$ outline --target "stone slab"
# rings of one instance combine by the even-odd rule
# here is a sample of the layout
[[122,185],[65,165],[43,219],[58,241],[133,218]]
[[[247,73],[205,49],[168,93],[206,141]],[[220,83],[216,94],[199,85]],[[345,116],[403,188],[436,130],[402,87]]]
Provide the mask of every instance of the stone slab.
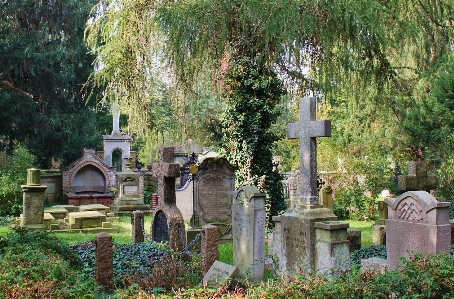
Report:
[[233,279],[234,278],[238,275],[239,271],[239,269],[234,266],[219,261],[215,261],[203,278],[203,284],[206,285],[209,281],[223,283],[229,279]]
[[371,272],[383,274],[386,272],[387,268],[387,260],[385,259],[374,257],[375,258],[363,259],[362,258],[361,265],[361,271],[364,272]]
[[68,225],[69,223],[71,229],[82,229],[89,228],[102,227],[102,222],[106,222],[106,216],[99,212],[95,211],[88,211],[84,212],[76,212],[68,213]]

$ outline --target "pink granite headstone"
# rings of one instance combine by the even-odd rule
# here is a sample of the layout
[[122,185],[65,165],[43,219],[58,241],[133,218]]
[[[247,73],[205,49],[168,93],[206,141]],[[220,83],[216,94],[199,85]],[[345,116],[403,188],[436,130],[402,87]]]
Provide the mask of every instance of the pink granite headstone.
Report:
[[431,195],[424,191],[409,191],[396,198],[386,198],[385,201],[388,205],[388,218],[386,221],[386,241],[388,265],[390,269],[396,268],[398,257],[410,257],[412,252],[429,253],[449,252],[451,244],[451,228],[449,220],[449,207],[451,204],[447,202],[439,202]]

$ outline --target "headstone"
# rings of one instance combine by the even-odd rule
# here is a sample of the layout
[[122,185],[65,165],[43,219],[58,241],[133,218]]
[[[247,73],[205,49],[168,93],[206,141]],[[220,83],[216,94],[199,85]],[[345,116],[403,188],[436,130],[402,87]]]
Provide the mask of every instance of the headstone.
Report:
[[[174,161],[173,156],[174,151],[173,147],[161,147],[159,150],[159,163],[153,164],[153,175],[158,178],[158,196],[159,200],[158,205],[153,212],[153,217],[151,231],[153,241],[164,241],[167,236],[168,238],[168,246],[179,253],[183,248],[183,244],[186,243],[185,238],[185,227],[182,215],[176,205],[175,190],[175,179],[179,174],[179,164],[172,162]],[[167,235],[164,233],[167,229]]]
[[296,202],[292,202],[290,210],[282,215],[272,218],[276,221],[276,228],[273,239],[275,244],[281,244],[275,249],[278,253],[276,259],[278,262],[279,272],[290,275],[315,273],[317,267],[316,262],[316,234],[315,223],[322,221],[334,221],[338,218],[328,209],[324,208],[319,204],[317,192],[316,142],[315,137],[330,136],[331,132],[330,127],[330,121],[316,121],[316,102],[315,98],[303,98],[300,102],[300,122],[288,124],[288,138],[300,138],[300,171],[299,197]]
[[300,100],[300,122],[288,124],[288,138],[300,138],[300,189],[301,187],[299,203],[296,205],[309,206],[319,204],[317,191],[317,182],[316,178],[317,174],[317,164],[316,160],[317,156],[316,151],[316,137],[327,137],[331,136],[331,122],[327,120],[316,121],[316,99],[312,97],[307,97]]
[[219,234],[221,240],[231,240],[231,224],[232,222],[231,207],[235,193],[235,172],[237,168],[229,163],[226,158],[207,158],[201,161],[201,167],[206,167],[206,172],[195,182],[195,213],[196,227],[201,227],[208,224],[213,224],[218,228]]
[[27,170],[27,185],[20,185],[23,192],[23,211],[21,219],[21,226],[32,229],[38,229],[43,230],[45,229],[44,220],[44,206],[45,192],[48,186],[41,185],[40,180],[40,170],[31,168]]
[[260,193],[256,186],[243,186],[238,191],[232,205],[233,223],[232,221],[233,251],[234,264],[239,270],[239,277],[248,278],[249,281],[258,281],[263,279],[264,274],[265,252],[266,214],[265,207],[265,193]]
[[350,243],[349,248],[350,253],[354,252],[355,250],[359,250],[361,247],[361,231],[358,229],[348,229],[347,232],[347,238],[349,242]]
[[106,222],[106,215],[103,214],[97,211],[86,211],[84,212],[74,212],[68,213],[68,223],[71,229],[81,229],[92,228],[103,227],[103,223]]
[[144,212],[142,211],[134,211],[131,216],[132,228],[132,239],[131,243],[134,244],[144,242]]
[[385,221],[388,217],[388,206],[385,201],[378,201],[378,207],[379,217],[372,226],[372,243],[378,245],[386,245],[386,236]]
[[426,162],[422,161],[410,161],[407,166],[408,168],[408,175],[402,175],[398,176],[398,191],[414,191],[423,190],[428,192],[433,189],[437,188],[437,180],[436,176],[432,175],[428,175],[427,170],[427,166]]
[[126,168],[121,172],[117,174],[118,188],[118,192],[117,196],[114,201],[114,212],[117,214],[130,214],[134,211],[139,210],[144,211],[148,214],[152,212],[150,206],[144,203],[144,172],[135,172],[131,170],[130,165],[130,158],[125,158],[126,162],[125,161]]
[[214,263],[218,258],[219,253],[218,252],[218,231],[216,227],[212,225],[207,225],[202,227],[201,248],[201,264],[202,276],[206,276],[205,275]]
[[107,233],[103,232],[96,235],[95,263],[95,279],[97,284],[104,286],[104,288],[108,290],[113,288],[113,262],[112,241],[112,237]]
[[219,261],[215,261],[208,271],[204,276],[202,281],[205,286],[209,281],[223,283],[225,282],[236,277],[239,273],[239,269],[234,266],[230,265],[224,263]]
[[332,189],[330,185],[325,185],[321,188],[320,193],[320,202],[323,206],[323,207],[333,211],[333,206]]
[[350,268],[350,261],[349,242],[347,239],[347,229],[350,224],[337,221],[321,221],[315,223],[316,233],[316,252],[315,256],[316,272],[321,274],[336,275],[346,271]]
[[389,219],[386,220],[386,242],[388,265],[390,269],[396,268],[398,257],[409,257],[413,252],[428,253],[450,252],[451,244],[451,226],[449,220],[449,206],[452,204],[448,202],[439,202],[431,195],[424,191],[409,191],[396,198],[388,198],[384,200],[388,205],[388,215]]

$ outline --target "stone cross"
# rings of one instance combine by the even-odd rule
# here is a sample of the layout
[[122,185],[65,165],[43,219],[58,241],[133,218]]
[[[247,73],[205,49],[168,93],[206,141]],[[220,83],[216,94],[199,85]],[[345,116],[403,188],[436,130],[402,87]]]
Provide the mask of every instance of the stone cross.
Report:
[[180,173],[180,168],[178,163],[174,163],[174,147],[160,147],[159,152],[159,163],[154,163],[152,169],[153,175],[158,178],[158,196],[159,200],[165,205],[176,205],[175,186],[175,177],[178,177]]
[[312,97],[308,97],[300,99],[300,122],[288,124],[288,138],[300,138],[300,168],[301,172],[300,177],[300,186],[301,190],[300,195],[300,204],[304,206],[315,205],[319,204],[317,193],[317,182],[316,177],[317,173],[316,152],[316,137],[327,137],[331,136],[331,124],[330,120],[326,120],[316,121],[316,99]]
[[408,175],[402,175],[398,176],[398,191],[416,191],[423,190],[427,192],[437,187],[437,180],[436,176],[432,175],[428,175],[427,170],[427,164],[423,161],[409,161],[408,164]]

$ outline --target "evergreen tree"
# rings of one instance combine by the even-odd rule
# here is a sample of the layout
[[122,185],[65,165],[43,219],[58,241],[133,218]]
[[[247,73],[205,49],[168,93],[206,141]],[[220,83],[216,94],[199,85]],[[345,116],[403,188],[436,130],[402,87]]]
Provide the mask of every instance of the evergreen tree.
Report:
[[94,126],[96,121],[94,108],[95,102],[89,95],[94,95],[92,86],[84,85],[93,69],[91,64],[93,59],[84,44],[83,37],[90,10],[96,0],[40,0],[14,1],[8,0],[0,2],[0,135],[8,136],[10,140],[19,141],[35,155],[42,167],[49,167],[51,157],[63,158],[65,163],[70,163],[80,155],[80,146],[94,146],[100,143],[100,134],[96,135]]

